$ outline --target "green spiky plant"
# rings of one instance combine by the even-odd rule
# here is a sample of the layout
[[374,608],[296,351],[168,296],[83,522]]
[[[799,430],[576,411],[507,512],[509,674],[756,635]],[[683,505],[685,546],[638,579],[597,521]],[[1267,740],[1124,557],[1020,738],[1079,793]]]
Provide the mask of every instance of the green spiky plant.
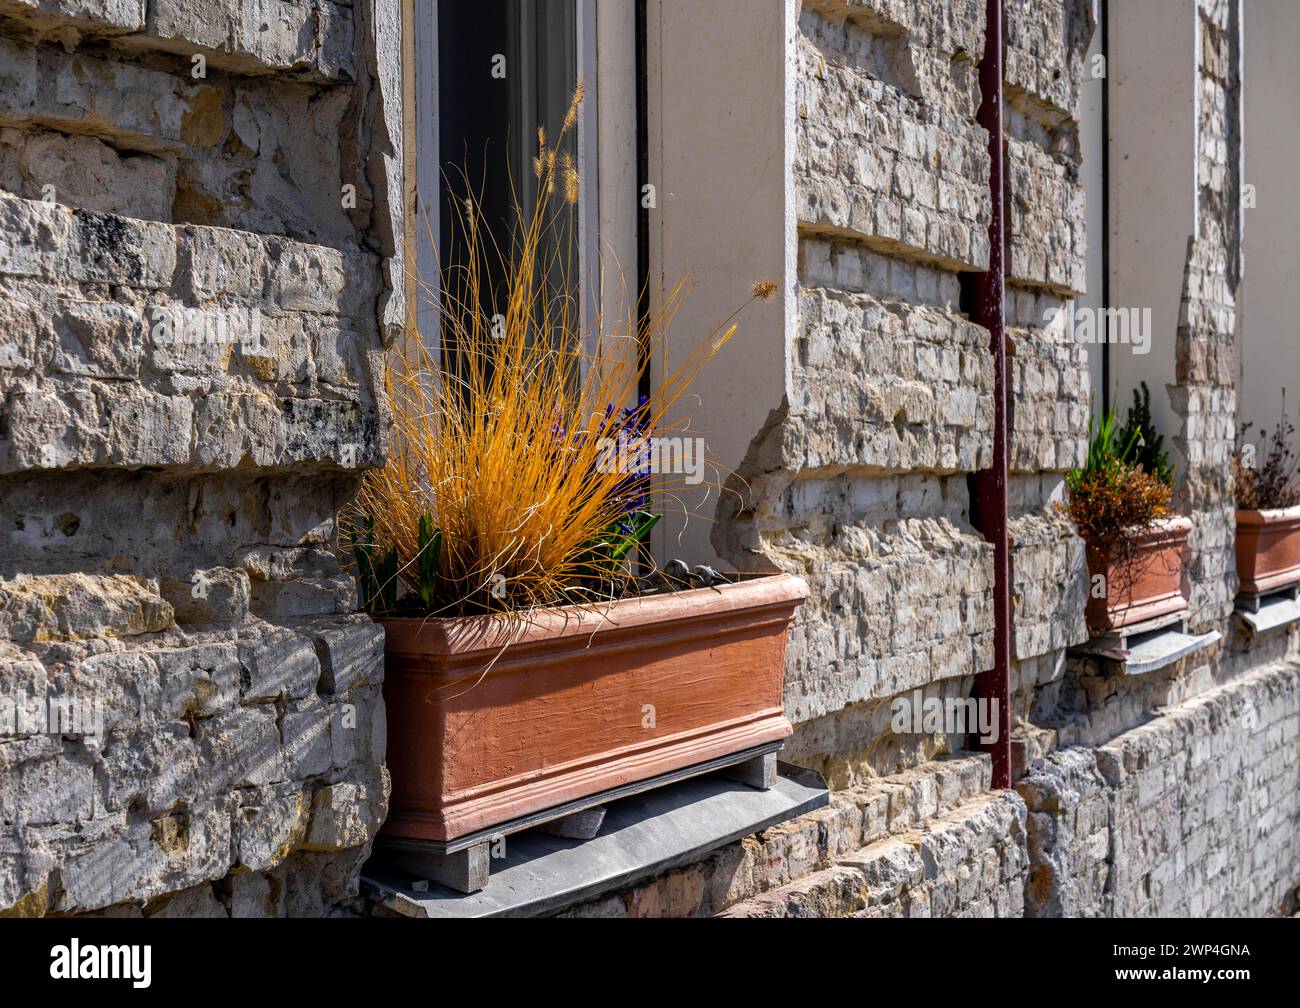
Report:
[[434,529],[433,516],[425,512],[420,515],[417,528],[418,544],[416,592],[425,608],[432,609],[438,593],[438,565],[441,552],[442,534],[440,529]]
[[1129,408],[1124,426],[1117,432],[1115,440],[1124,447],[1122,458],[1141,466],[1145,471],[1167,486],[1172,487],[1176,478],[1174,468],[1170,463],[1164,445],[1163,435],[1159,434],[1153,423],[1150,410],[1150,392],[1146,382],[1142,381],[1133,394],[1133,405]]
[[1067,473],[1068,500],[1056,506],[1076,525],[1088,548],[1090,569],[1109,569],[1115,574],[1107,589],[1118,597],[1128,592],[1145,569],[1140,562],[1142,539],[1161,521],[1169,516],[1172,488],[1137,462],[1139,429],[1131,425],[1121,427],[1113,409],[1099,420],[1090,417],[1088,452],[1084,466]]
[[351,532],[352,552],[357,571],[362,605],[368,612],[389,613],[396,610],[398,597],[398,554],[395,546],[381,552],[375,541],[374,519],[365,519]]
[[1094,416],[1089,417],[1088,451],[1084,467],[1070,471],[1067,478],[1072,490],[1088,480],[1103,479],[1112,485],[1122,482],[1126,470],[1125,459],[1130,457],[1136,446],[1138,432],[1120,426],[1113,407],[1098,423]]

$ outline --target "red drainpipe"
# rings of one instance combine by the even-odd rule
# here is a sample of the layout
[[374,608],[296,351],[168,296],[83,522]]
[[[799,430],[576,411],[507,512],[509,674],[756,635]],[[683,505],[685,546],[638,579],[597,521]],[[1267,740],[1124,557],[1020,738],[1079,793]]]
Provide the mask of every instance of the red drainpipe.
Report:
[[989,256],[988,270],[975,276],[972,320],[989,330],[994,382],[993,466],[975,474],[971,517],[977,529],[994,545],[994,667],[976,676],[974,697],[996,701],[997,740],[990,744],[980,743],[976,735],[974,745],[991,753],[993,788],[1008,788],[1011,784],[1010,747],[1010,693],[1011,623],[1007,475],[1008,439],[1007,376],[1004,326],[1004,286],[1003,57],[1002,0],[986,0],[985,49],[979,72],[982,97],[976,121],[987,130],[989,136],[991,216],[988,228]]

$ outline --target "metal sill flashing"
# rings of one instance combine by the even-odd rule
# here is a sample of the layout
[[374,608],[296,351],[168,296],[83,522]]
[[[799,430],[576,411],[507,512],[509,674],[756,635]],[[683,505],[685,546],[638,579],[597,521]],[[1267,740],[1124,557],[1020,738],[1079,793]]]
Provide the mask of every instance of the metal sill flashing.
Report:
[[1289,586],[1271,594],[1259,596],[1239,596],[1235,614],[1248,642],[1261,635],[1300,622],[1300,584]]
[[713,850],[758,831],[826,806],[830,795],[818,773],[779,763],[775,786],[761,791],[717,774],[698,776],[610,802],[601,828],[593,839],[579,842],[532,830],[510,836],[505,859],[493,863],[489,885],[468,895],[434,883],[425,892],[412,889],[414,878],[398,869],[369,863],[362,876],[362,893],[373,902],[403,916],[418,918],[534,917],[546,915],[698,859]]
[[1200,635],[1187,633],[1187,615],[1185,611],[1176,614],[1118,630],[1114,633],[1096,636],[1074,651],[1081,654],[1105,660],[1119,675],[1141,675],[1160,670],[1218,641],[1222,635],[1216,629]]

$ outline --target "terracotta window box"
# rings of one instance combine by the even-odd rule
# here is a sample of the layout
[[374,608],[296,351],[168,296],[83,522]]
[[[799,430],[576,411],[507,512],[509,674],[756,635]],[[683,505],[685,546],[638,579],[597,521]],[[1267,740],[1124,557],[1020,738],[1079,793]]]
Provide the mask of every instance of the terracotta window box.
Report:
[[597,611],[575,606],[513,618],[491,616],[442,619],[380,619],[386,630],[387,763],[392,777],[390,813],[382,833],[406,839],[448,841],[516,820],[522,816],[785,738],[793,731],[782,710],[786,628],[808,589],[798,577],[779,574],[724,586],[621,601]]
[[1300,505],[1287,508],[1259,510],[1237,509],[1236,514],[1236,561],[1240,592],[1253,595],[1264,594],[1300,581]]
[[1106,597],[1095,598],[1090,591],[1086,612],[1089,629],[1094,634],[1106,633],[1124,627],[1133,626],[1176,613],[1187,607],[1186,550],[1192,521],[1183,516],[1176,516],[1159,523],[1136,541],[1136,551],[1131,563],[1123,564],[1113,555],[1089,545],[1087,552],[1090,581],[1100,574],[1106,577]]

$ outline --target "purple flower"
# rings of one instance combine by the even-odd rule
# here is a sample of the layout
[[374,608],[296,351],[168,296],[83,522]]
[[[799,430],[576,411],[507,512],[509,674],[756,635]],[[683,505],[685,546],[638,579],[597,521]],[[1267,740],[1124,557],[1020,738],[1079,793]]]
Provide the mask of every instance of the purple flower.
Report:
[[650,478],[652,472],[649,445],[648,399],[642,396],[635,407],[624,407],[620,410],[611,402],[607,407],[599,437],[611,439],[617,448],[617,458],[621,464],[631,460],[627,475],[612,488],[609,495],[612,502],[616,503],[622,516],[617,522],[617,530],[624,535],[631,535],[635,527],[630,519],[647,504]]

